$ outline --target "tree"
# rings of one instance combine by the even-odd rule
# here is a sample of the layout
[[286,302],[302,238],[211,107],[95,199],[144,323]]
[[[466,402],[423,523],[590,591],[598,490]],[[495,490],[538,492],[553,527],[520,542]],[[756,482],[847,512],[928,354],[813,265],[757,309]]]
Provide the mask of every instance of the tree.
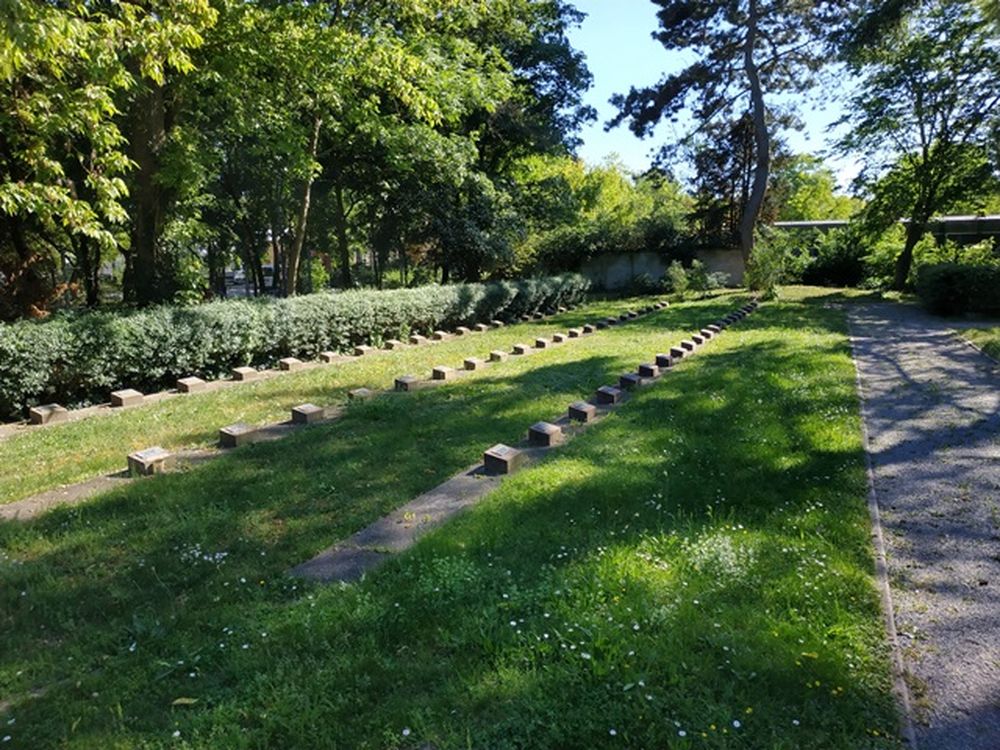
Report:
[[973,4],[959,0],[921,4],[878,44],[856,55],[853,64],[862,81],[845,117],[853,129],[840,143],[842,150],[863,153],[867,166],[859,179],[873,191],[865,220],[873,230],[883,230],[904,216],[907,220],[904,247],[896,260],[893,287],[901,290],[907,282],[913,259],[913,250],[926,231],[931,216],[968,195],[989,178],[991,167],[988,149],[1000,116],[1000,94],[995,83],[1000,74],[1000,48],[993,30]]
[[860,201],[849,196],[837,194],[837,185],[834,173],[820,158],[809,154],[798,154],[790,156],[774,169],[771,192],[771,200],[776,210],[776,219],[780,221],[798,221],[832,219],[849,219],[860,207]]
[[754,230],[766,197],[771,161],[771,115],[766,100],[767,95],[806,89],[823,60],[821,40],[838,4],[797,0],[746,0],[738,3],[727,0],[656,0],[660,28],[653,36],[670,52],[694,53],[698,59],[679,72],[666,76],[655,86],[631,90],[627,96],[618,95],[612,100],[620,110],[609,126],[628,120],[631,130],[641,137],[647,136],[664,116],[673,119],[688,106],[701,129],[720,120],[735,120],[747,112],[752,123],[754,164],[751,184],[739,225],[740,248],[747,261],[754,247]]

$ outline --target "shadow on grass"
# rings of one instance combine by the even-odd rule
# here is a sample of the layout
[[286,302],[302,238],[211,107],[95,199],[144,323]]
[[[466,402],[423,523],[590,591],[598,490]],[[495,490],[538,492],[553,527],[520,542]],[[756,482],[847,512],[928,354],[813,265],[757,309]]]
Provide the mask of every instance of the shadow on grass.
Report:
[[[841,338],[798,346],[766,338],[737,349],[707,349],[545,463],[508,481],[495,496],[355,587],[318,589],[285,579],[281,572],[468,465],[492,442],[517,440],[529,424],[618,375],[623,362],[611,355],[537,368],[512,377],[501,372],[449,387],[355,405],[337,424],[309,428],[281,442],[250,447],[190,473],[138,484],[87,506],[51,514],[33,524],[0,526],[4,548],[24,551],[25,561],[3,560],[3,632],[11,635],[0,673],[8,686],[19,668],[40,682],[70,679],[18,709],[18,726],[30,728],[35,745],[168,744],[175,724],[202,746],[393,746],[406,744],[401,728],[439,747],[568,747],[677,742],[678,732],[718,732],[709,746],[727,747],[736,720],[755,732],[755,747],[882,747],[867,731],[893,720],[879,649],[880,626],[871,583],[863,500],[864,480],[853,389]],[[730,568],[725,549],[700,568],[688,542],[746,535],[756,552]],[[691,330],[713,313],[702,307],[631,325]],[[800,315],[775,311],[790,331],[799,327]],[[836,329],[838,313],[824,311],[821,327]],[[194,696],[200,703],[172,707],[177,698]]]

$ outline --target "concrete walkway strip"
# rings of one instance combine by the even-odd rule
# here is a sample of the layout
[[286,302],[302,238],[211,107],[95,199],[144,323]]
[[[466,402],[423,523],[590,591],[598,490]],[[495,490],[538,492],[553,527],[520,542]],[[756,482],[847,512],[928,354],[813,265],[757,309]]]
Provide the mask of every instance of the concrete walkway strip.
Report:
[[997,750],[1000,746],[1000,451],[1000,367],[954,337],[945,323],[907,305],[869,304],[848,307],[855,356],[862,392],[874,492],[883,530],[895,626],[901,646],[914,715],[916,744],[928,750]]

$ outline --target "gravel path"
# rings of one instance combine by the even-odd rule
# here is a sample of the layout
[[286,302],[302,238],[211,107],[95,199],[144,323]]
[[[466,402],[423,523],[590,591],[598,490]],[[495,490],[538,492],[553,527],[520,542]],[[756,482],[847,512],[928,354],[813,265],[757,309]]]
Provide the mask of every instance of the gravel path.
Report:
[[1000,367],[955,337],[946,323],[914,308],[895,304],[852,305],[849,312],[863,394],[876,496],[881,510],[897,630],[904,657],[916,725],[917,746],[924,750],[998,750],[1000,746]]

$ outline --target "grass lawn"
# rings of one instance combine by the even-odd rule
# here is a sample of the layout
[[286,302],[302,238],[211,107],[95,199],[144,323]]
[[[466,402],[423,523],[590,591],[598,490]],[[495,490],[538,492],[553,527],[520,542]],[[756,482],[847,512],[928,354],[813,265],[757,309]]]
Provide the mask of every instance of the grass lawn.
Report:
[[962,336],[968,339],[978,346],[984,351],[995,359],[1000,360],[1000,326],[983,328],[964,329],[960,332]]
[[432,367],[441,364],[461,368],[464,358],[474,356],[485,358],[492,349],[508,349],[518,342],[532,344],[535,338],[648,303],[648,299],[597,302],[547,320],[524,323],[426,346],[369,355],[359,360],[328,366],[208,393],[185,396],[67,424],[27,431],[0,442],[0,503],[11,502],[48,489],[123,469],[127,453],[157,445],[170,449],[215,445],[219,428],[238,422],[261,423],[287,420],[291,408],[306,401],[326,406],[345,401],[347,391],[358,387],[391,388],[396,377],[411,373],[429,379]]
[[154,478],[26,524],[0,524],[0,696],[0,736],[11,735],[9,747],[133,748],[308,747],[348,748],[701,747],[719,748],[893,748],[896,720],[868,538],[864,466],[853,374],[842,311],[802,302],[769,303],[615,413],[357,585],[322,587],[288,579],[284,571],[475,460],[490,442],[515,440],[531,422],[546,417],[735,304],[731,300],[684,304],[581,343],[538,353],[448,387],[352,405],[343,420],[233,453],[185,473]]

